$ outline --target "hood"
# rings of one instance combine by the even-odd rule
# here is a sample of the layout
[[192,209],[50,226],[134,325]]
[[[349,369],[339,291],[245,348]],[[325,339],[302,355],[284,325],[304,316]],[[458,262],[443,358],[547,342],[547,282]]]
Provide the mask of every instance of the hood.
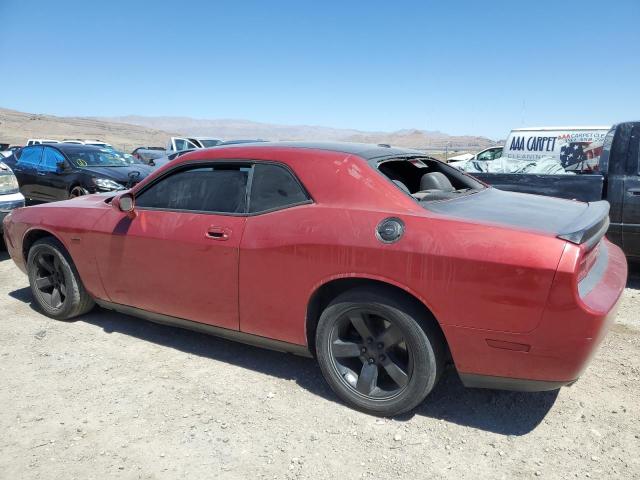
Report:
[[465,220],[539,232],[559,237],[577,244],[598,241],[604,234],[608,225],[609,204],[605,201],[587,203],[544,196],[503,191],[495,188],[488,188],[477,193],[450,200],[438,202],[421,202],[425,208],[436,213]]
[[81,167],[81,171],[95,175],[97,177],[113,180],[121,184],[126,185],[130,180],[132,172],[138,172],[139,174],[138,178],[134,179],[132,183],[137,183],[143,179],[151,173],[152,168],[146,165],[141,165],[135,164],[135,165],[116,167],[101,167],[97,166]]

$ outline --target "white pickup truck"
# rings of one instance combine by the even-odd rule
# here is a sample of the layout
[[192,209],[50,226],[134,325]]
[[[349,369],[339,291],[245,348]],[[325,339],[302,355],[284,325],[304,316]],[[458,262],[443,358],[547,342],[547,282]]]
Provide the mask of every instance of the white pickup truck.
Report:
[[190,149],[207,148],[216,146],[223,142],[222,140],[209,137],[171,137],[167,145],[166,149],[168,153],[173,152],[177,152]]

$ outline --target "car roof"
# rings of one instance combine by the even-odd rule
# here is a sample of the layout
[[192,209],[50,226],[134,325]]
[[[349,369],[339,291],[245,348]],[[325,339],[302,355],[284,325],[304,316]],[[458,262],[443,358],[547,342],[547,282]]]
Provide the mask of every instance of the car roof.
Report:
[[[292,148],[322,150],[357,155],[369,161],[374,161],[385,157],[398,156],[426,156],[426,153],[418,150],[393,147],[383,144],[349,143],[351,142],[315,142],[293,141],[282,141],[280,142],[265,142],[245,143],[215,146],[217,147],[211,147],[216,150],[244,148],[274,149],[281,148]],[[200,151],[205,149],[197,149]]]
[[45,146],[57,149],[65,153],[70,152],[77,152],[90,150],[97,151],[101,151],[105,149],[99,146],[79,144],[73,143],[57,143],[55,144],[33,145],[29,147],[40,147]]

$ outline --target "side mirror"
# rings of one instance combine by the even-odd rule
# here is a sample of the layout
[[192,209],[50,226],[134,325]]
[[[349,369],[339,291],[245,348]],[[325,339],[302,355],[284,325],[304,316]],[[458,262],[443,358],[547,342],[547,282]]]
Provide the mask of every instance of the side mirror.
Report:
[[63,173],[66,169],[66,165],[64,161],[62,161],[56,163],[56,168],[55,173],[59,174]]
[[125,193],[115,197],[112,201],[112,206],[122,212],[129,214],[133,214],[135,209],[135,204],[133,196],[129,193]]

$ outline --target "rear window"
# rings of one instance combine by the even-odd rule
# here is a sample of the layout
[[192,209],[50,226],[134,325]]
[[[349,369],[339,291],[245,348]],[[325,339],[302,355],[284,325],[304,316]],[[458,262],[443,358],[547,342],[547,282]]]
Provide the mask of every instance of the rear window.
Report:
[[300,184],[292,174],[285,168],[281,166],[270,164],[256,164],[254,167],[250,198],[250,213],[254,213],[263,212],[300,204],[308,201],[308,197]]

